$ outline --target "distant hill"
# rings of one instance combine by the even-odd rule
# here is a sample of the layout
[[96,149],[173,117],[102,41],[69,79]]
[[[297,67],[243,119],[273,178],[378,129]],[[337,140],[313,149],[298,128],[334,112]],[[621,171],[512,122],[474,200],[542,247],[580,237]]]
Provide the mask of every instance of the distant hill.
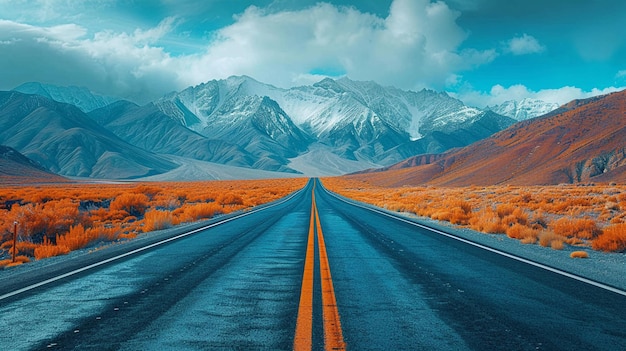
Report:
[[176,168],[175,164],[155,154],[130,144],[126,142],[95,122],[75,106],[54,101],[38,95],[30,95],[13,91],[0,93],[0,144],[10,146],[50,170],[61,175],[113,179],[124,179],[148,176],[165,172]]
[[34,161],[26,157],[14,149],[0,144],[0,184],[15,184],[38,183],[65,182],[69,180],[59,176],[49,171]]
[[626,182],[626,90],[600,97],[573,101],[543,117],[520,122],[490,137],[463,148],[436,155],[420,155],[381,170],[373,170],[353,177],[365,179],[378,184],[390,186],[428,184],[443,186],[491,185],[502,184],[534,185],[568,183],[601,182]]

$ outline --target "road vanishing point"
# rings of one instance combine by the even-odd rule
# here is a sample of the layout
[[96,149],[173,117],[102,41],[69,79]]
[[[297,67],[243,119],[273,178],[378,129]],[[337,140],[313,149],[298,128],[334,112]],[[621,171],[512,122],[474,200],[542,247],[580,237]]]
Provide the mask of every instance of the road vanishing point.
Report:
[[313,178],[303,189],[277,202],[189,227],[177,228],[139,240],[89,253],[56,260],[39,268],[0,278],[0,350],[626,350],[626,292],[464,240],[379,209],[343,198],[325,190],[320,182]]

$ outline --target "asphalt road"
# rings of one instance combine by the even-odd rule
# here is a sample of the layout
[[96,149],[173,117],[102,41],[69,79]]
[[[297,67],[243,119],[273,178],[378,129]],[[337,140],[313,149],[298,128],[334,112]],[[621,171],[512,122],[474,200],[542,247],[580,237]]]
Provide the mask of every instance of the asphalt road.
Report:
[[626,350],[626,296],[616,293],[492,252],[342,201],[311,182],[303,190],[286,201],[238,217],[186,236],[18,293],[11,292],[93,263],[137,248],[115,249],[115,253],[100,253],[70,265],[54,265],[0,286],[0,350],[234,350],[344,349],[365,350]]

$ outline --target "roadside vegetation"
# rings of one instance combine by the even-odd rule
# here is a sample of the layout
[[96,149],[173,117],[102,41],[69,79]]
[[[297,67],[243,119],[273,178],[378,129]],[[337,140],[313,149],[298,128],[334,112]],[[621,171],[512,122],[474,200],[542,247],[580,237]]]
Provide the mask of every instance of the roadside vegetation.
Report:
[[[626,185],[569,185],[547,186],[480,186],[447,188],[427,187],[413,187],[391,188],[377,187],[359,180],[340,178],[324,178],[323,183],[328,189],[347,197],[393,211],[412,213],[416,215],[450,223],[485,233],[506,235],[527,244],[536,244],[558,250],[563,249],[566,245],[608,252],[626,252]],[[586,258],[587,254],[578,252],[571,256],[577,258]]]
[[[175,182],[111,184],[65,184],[34,186],[0,187],[0,267],[24,263],[31,260],[66,254],[71,251],[100,244],[132,239],[141,233],[164,229],[180,224],[193,222],[232,212],[249,208],[278,199],[305,186],[306,178],[295,179],[235,181]],[[17,258],[14,264],[12,259],[15,222],[17,222]]]

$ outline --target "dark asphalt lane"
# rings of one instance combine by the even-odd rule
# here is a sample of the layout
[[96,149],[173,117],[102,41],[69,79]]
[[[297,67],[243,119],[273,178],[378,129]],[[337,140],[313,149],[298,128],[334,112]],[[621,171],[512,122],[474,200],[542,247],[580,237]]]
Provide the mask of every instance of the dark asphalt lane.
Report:
[[51,349],[74,350],[154,350],[253,349],[291,349],[297,311],[311,200],[310,184],[307,191],[302,191],[290,201],[255,213],[99,268],[22,294],[0,303],[0,350],[31,350]]
[[451,239],[361,208],[349,205],[319,190],[316,197],[326,241],[346,343],[351,349],[440,350],[474,349],[482,350],[626,350],[626,298],[621,295]]
[[[289,201],[180,239],[0,301],[0,350],[214,350],[290,350],[293,346],[310,224],[312,182]],[[315,196],[325,243],[344,340],[348,350],[626,350],[626,297],[446,237],[341,201],[328,193],[317,183]],[[320,278],[315,274],[313,303],[313,349],[323,349],[323,336]],[[315,270],[319,271],[319,247],[315,247]]]

